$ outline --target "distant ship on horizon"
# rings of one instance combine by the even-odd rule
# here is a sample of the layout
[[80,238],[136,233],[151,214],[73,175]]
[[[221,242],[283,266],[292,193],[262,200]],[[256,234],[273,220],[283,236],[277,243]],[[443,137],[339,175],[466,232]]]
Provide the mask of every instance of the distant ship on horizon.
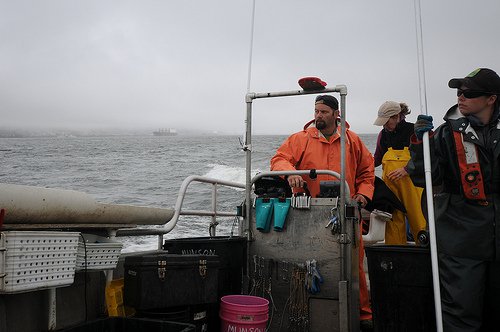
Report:
[[156,131],[153,132],[153,135],[156,136],[176,136],[177,134],[177,133],[176,129],[172,128],[161,128]]

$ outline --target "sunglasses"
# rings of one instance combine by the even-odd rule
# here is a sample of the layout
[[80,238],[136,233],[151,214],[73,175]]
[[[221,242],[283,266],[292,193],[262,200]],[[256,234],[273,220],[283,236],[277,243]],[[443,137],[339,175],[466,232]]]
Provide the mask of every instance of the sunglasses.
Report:
[[491,96],[491,94],[486,92],[480,91],[469,90],[465,90],[457,89],[457,97],[460,97],[462,94],[465,98],[470,99],[477,98],[483,96]]

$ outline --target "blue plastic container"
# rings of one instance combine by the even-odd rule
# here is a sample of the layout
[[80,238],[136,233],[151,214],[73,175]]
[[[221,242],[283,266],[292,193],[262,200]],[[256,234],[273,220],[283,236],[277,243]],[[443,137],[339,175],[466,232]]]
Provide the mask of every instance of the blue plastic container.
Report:
[[273,198],[274,212],[273,220],[274,230],[278,232],[279,232],[283,231],[288,212],[291,205],[291,198]]
[[269,232],[270,228],[273,211],[274,206],[273,199],[267,198],[257,198],[255,203],[255,207],[256,213],[255,211],[256,221],[256,229],[262,232]]

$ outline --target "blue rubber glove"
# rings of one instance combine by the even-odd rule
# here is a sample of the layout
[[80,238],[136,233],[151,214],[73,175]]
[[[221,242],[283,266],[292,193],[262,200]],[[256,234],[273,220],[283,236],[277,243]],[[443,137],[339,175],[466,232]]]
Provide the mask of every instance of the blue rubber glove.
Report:
[[424,115],[418,115],[417,120],[414,125],[414,130],[416,137],[420,140],[422,140],[424,133],[430,131],[434,128],[432,123],[433,119],[432,116]]

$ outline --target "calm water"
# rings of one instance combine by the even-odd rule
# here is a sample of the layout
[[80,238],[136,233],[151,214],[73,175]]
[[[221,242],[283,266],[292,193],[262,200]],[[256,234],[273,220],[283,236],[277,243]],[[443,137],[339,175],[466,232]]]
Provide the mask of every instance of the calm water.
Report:
[[[240,148],[238,136],[178,136],[165,137],[141,136],[79,137],[63,138],[0,138],[0,182],[7,183],[76,190],[86,192],[100,202],[161,207],[174,207],[182,180],[191,175],[199,175],[241,183],[245,183],[245,154]],[[255,136],[252,140],[253,145],[252,162],[252,174],[269,170],[269,160],[287,136]],[[166,238],[193,236],[208,236],[208,228],[209,218],[183,216],[173,231]],[[207,209],[211,202],[211,186],[206,184],[192,184],[184,202],[184,209]],[[244,191],[232,188],[218,189],[219,209],[231,212],[244,198]],[[153,249],[157,244],[157,237],[122,238],[126,251]],[[219,235],[229,234],[234,218],[222,218],[217,230]],[[372,154],[375,148],[376,135],[360,135]]]

